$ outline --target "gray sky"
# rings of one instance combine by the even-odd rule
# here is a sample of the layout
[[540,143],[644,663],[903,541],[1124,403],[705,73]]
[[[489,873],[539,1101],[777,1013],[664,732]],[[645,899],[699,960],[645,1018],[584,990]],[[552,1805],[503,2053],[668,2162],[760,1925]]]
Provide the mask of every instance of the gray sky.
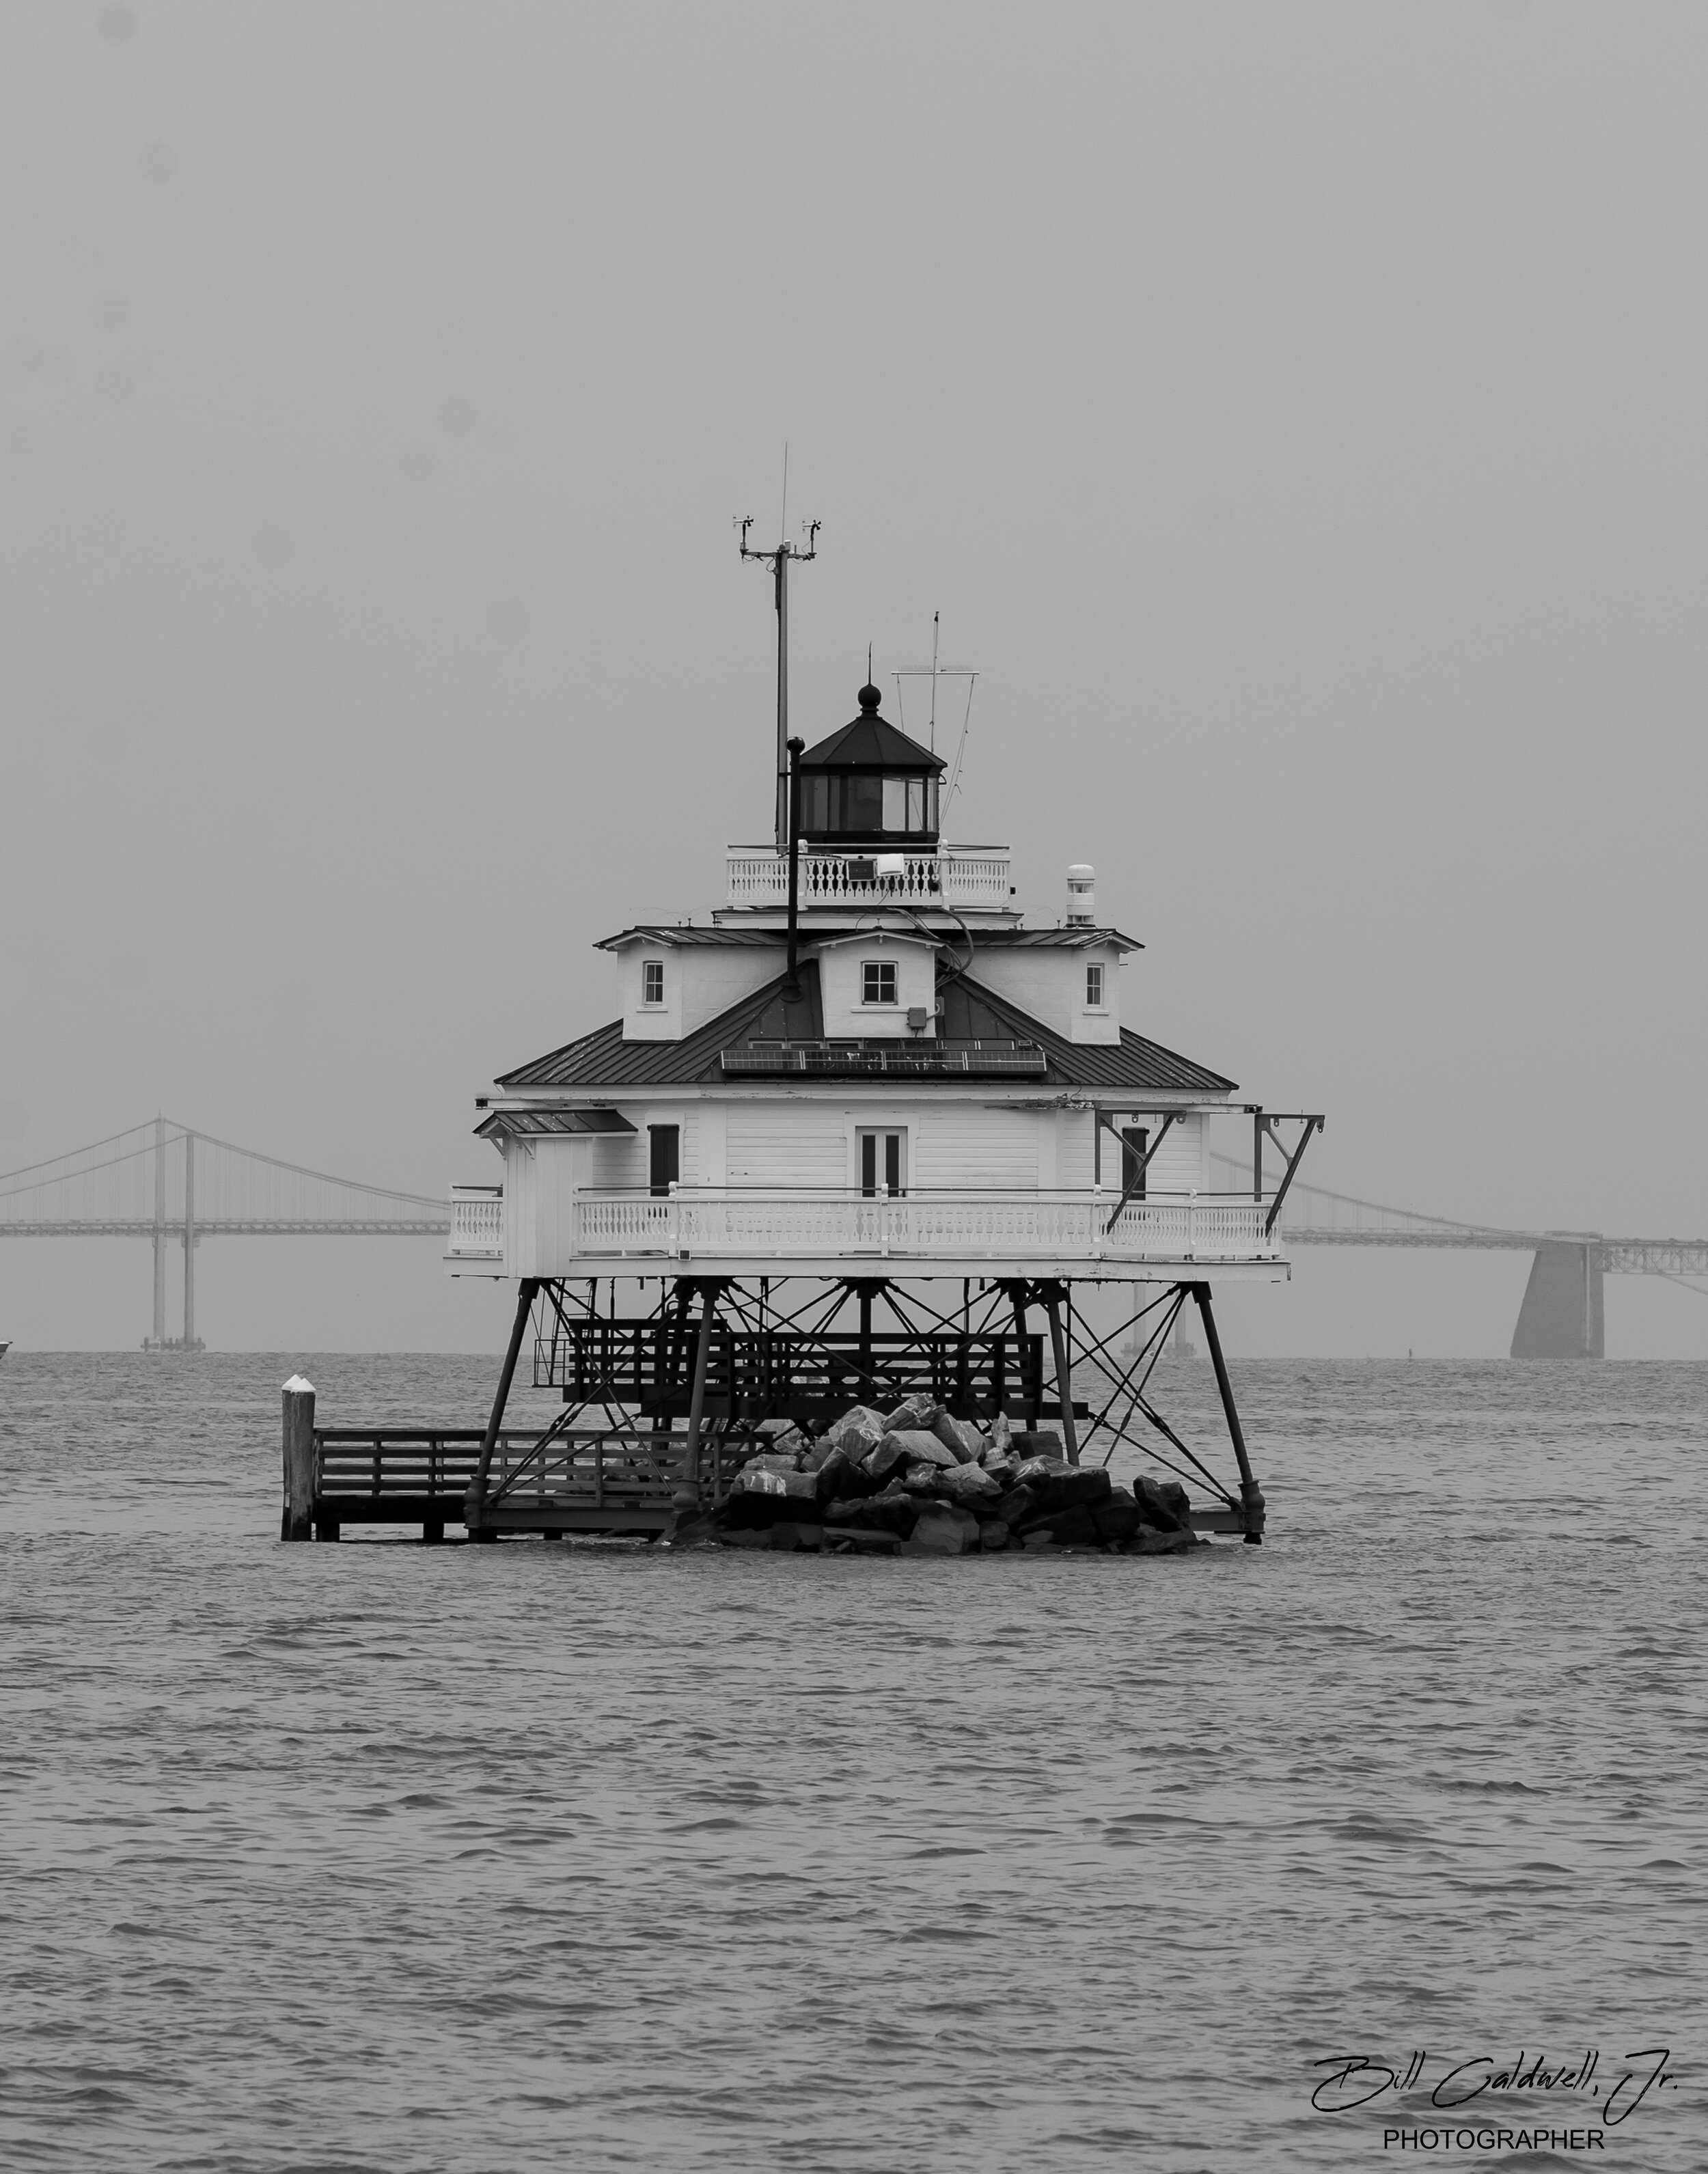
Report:
[[[1321,1182],[1441,1214],[1651,1235],[1708,1230],[1701,1127],[1705,612],[1704,8],[1538,0],[822,8],[46,0],[0,7],[0,1167],[169,1112],[283,1156],[412,1189],[497,1175],[470,1104],[494,1073],[610,1016],[609,966],[590,942],[633,918],[718,903],[723,844],[766,830],[774,628],[765,577],[736,560],[732,515],[775,537],[786,439],[791,516],[822,519],[821,555],[793,590],[795,722],[810,738],[850,717],[870,640],[878,677],[925,659],[940,608],[946,660],[981,670],[956,833],[1013,843],[1024,906],[1053,919],[1068,862],[1095,863],[1100,911],[1149,946],[1125,982],[1127,1022],[1230,1073],[1256,1098],[1327,1110]],[[201,1326],[215,1344],[480,1345],[497,1336],[498,1296],[442,1283],[431,1246],[228,1242],[201,1255]],[[1230,1316],[1244,1349],[1505,1351],[1527,1263],[1337,1253]],[[0,1330],[37,1344],[134,1343],[148,1325],[142,1246],[19,1243],[0,1253]],[[1608,1286],[1610,1350],[1708,1354],[1708,1301],[1647,1279]]]

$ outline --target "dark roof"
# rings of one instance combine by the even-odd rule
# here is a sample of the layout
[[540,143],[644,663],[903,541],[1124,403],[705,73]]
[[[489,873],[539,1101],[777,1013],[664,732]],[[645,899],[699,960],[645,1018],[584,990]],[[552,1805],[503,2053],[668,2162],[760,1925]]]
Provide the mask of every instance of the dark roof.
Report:
[[645,940],[674,948],[712,947],[765,948],[782,945],[787,940],[785,929],[733,926],[694,927],[669,924],[639,924],[597,942],[592,948],[613,949],[630,941]]
[[[620,1089],[722,1083],[722,1051],[754,1041],[821,1042],[824,1035],[816,961],[807,961],[800,969],[801,1002],[785,1005],[782,976],[679,1041],[624,1042],[620,1019],[500,1078],[495,1084],[507,1092],[554,1086]],[[964,975],[943,978],[938,986],[944,1009],[939,1032],[949,1041],[1032,1042],[1045,1051],[1048,1063],[1040,1084],[1059,1087],[1219,1095],[1232,1092],[1235,1083],[1138,1035],[1122,1030],[1119,1044],[1074,1044]]]
[[1004,928],[979,928],[975,941],[975,951],[991,944],[1008,948],[1086,948],[1111,944],[1132,951],[1145,948],[1141,940],[1131,938],[1114,927],[1074,925],[1045,929]]
[[866,712],[826,738],[797,758],[802,770],[833,768],[881,771],[889,774],[943,772],[948,765],[876,713]]
[[554,1135],[634,1133],[636,1127],[614,1110],[607,1108],[576,1109],[555,1105],[540,1108],[511,1109],[489,1117],[475,1128],[475,1136],[490,1138],[506,1134],[515,1137],[541,1137]]

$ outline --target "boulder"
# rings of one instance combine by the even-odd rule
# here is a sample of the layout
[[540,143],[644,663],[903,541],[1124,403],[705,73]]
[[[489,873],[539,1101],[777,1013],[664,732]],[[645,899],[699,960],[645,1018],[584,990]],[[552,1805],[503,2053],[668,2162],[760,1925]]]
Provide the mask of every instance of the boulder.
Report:
[[1135,1480],[1133,1490],[1141,1522],[1159,1531],[1170,1532],[1186,1528],[1190,1506],[1184,1487],[1177,1481],[1164,1482],[1153,1474],[1142,1474]]
[[967,1463],[936,1474],[937,1490],[945,1498],[974,1510],[985,1504],[994,1509],[1003,1492],[996,1479],[976,1463]]
[[770,1543],[774,1551],[786,1552],[818,1551],[822,1548],[824,1534],[824,1526],[816,1522],[779,1521],[770,1528]]
[[1200,1544],[1197,1536],[1189,1530],[1182,1529],[1165,1532],[1141,1525],[1132,1539],[1125,1544],[1124,1552],[1144,1555],[1181,1553],[1192,1550]]
[[886,1431],[895,1432],[918,1430],[929,1430],[940,1408],[924,1398],[912,1398],[906,1400],[884,1418]]
[[816,1482],[816,1498],[822,1502],[834,1500],[844,1492],[844,1483],[849,1474],[856,1469],[840,1447],[830,1451],[823,1461],[816,1465],[803,1460],[803,1476],[813,1478]]
[[1040,1510],[1052,1512],[1081,1506],[1094,1506],[1109,1500],[1112,1490],[1110,1475],[1105,1468],[1045,1464],[1042,1460],[1032,1460],[1020,1468],[1017,1481],[1034,1495]]
[[1012,1489],[998,1500],[996,1513],[1017,1532],[1039,1507],[1038,1494],[1029,1486],[1022,1485]]
[[1048,1531],[1057,1545],[1101,1546],[1105,1539],[1099,1528],[1097,1512],[1089,1504],[1081,1503],[1035,1512],[1031,1522],[1022,1528],[1022,1538],[1029,1538],[1033,1531]]
[[902,1475],[899,1483],[910,1495],[921,1499],[947,1497],[949,1471],[943,1468],[923,1463],[910,1463],[900,1468]]
[[800,1469],[800,1459],[792,1452],[768,1450],[754,1453],[747,1459],[743,1469],[748,1472],[761,1471],[779,1474],[792,1473]]
[[899,1553],[903,1544],[900,1535],[892,1532],[852,1527],[833,1527],[826,1529],[824,1551],[828,1553],[854,1553],[868,1555],[894,1555]]
[[857,1505],[857,1519],[851,1517],[849,1521],[868,1529],[892,1532],[903,1539],[910,1537],[921,1514],[922,1504],[897,1485]]
[[831,1432],[828,1431],[810,1444],[799,1458],[800,1468],[810,1472],[819,1471],[840,1449]]
[[909,1553],[959,1555],[976,1550],[979,1545],[979,1522],[968,1511],[949,1504],[932,1504],[921,1512],[907,1544]]
[[728,1527],[717,1528],[715,1536],[719,1544],[726,1547],[754,1549],[768,1549],[770,1545],[770,1527]]
[[984,1446],[984,1438],[976,1426],[955,1418],[946,1410],[940,1410],[932,1425],[932,1430],[939,1441],[950,1449],[960,1463],[972,1463],[977,1459]]
[[987,1451],[980,1461],[981,1468],[987,1472],[1003,1491],[1007,1491],[1016,1484],[1019,1469],[1019,1461],[1006,1454],[992,1454]]
[[897,1436],[887,1435],[862,1459],[860,1468],[875,1482],[880,1484],[887,1483],[892,1475],[905,1468],[907,1462],[907,1452]]
[[957,1465],[962,1461],[956,1451],[947,1445],[933,1432],[925,1430],[893,1430],[885,1441],[897,1442],[911,1461],[927,1463],[946,1468]]
[[997,1454],[1007,1454],[1011,1443],[1013,1429],[1006,1411],[999,1408],[993,1417],[987,1439],[988,1447]]
[[857,1501],[878,1491],[881,1483],[865,1471],[860,1464],[850,1462],[845,1451],[834,1452],[832,1460],[820,1469],[821,1500]]
[[1034,1479],[1070,1470],[1064,1459],[1058,1457],[1029,1456],[1021,1459],[1017,1467],[1015,1475],[1016,1484],[1025,1484]]
[[804,1510],[817,1508],[818,1475],[789,1470],[778,1472],[749,1464],[734,1476],[722,1512],[723,1522],[735,1529],[763,1528],[776,1522],[780,1517],[800,1516]]
[[1013,1432],[1008,1447],[1024,1460],[1036,1456],[1046,1456],[1059,1462],[1067,1463],[1061,1435],[1055,1430]]
[[1009,1528],[1001,1517],[991,1517],[980,1521],[980,1543],[981,1551],[987,1553],[1003,1551],[1008,1547],[1010,1540]]
[[826,1438],[834,1445],[840,1447],[857,1463],[878,1446],[887,1430],[882,1416],[869,1408],[856,1404],[828,1428]]
[[1135,1499],[1130,1491],[1123,1488],[1114,1488],[1106,1501],[1094,1506],[1091,1512],[1100,1535],[1105,1542],[1123,1543],[1132,1539],[1140,1528],[1140,1515]]

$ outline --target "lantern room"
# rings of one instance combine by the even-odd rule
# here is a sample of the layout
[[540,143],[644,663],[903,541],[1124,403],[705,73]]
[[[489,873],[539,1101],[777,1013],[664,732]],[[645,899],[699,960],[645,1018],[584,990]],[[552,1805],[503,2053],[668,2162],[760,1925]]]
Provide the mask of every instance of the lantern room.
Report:
[[800,835],[804,841],[841,846],[936,848],[938,836],[940,781],[947,764],[880,717],[881,691],[869,683],[859,691],[860,716],[798,757]]

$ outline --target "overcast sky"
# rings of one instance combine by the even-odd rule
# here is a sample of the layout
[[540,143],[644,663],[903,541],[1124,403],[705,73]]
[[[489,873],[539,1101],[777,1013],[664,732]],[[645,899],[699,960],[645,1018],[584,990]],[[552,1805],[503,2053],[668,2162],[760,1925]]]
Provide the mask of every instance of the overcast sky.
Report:
[[[1053,921],[1069,861],[1095,863],[1100,911],[1148,945],[1124,980],[1127,1023],[1234,1075],[1251,1098],[1330,1113],[1312,1159],[1323,1183],[1447,1216],[1649,1236],[1705,1231],[1704,931],[1706,8],[1554,0],[855,7],[11,0],[0,25],[0,1168],[168,1112],[286,1158],[423,1192],[498,1174],[471,1106],[494,1074],[612,1015],[604,933],[720,902],[723,846],[768,828],[774,625],[765,576],[737,560],[732,516],[775,538],[786,441],[790,518],[824,523],[793,593],[795,725],[811,739],[851,716],[870,641],[878,681],[930,654],[980,670],[955,830],[1013,845],[1024,906]],[[431,1245],[229,1241],[203,1249],[200,1325],[212,1344],[480,1348],[498,1337],[502,1295],[442,1280]],[[1505,1351],[1527,1263],[1520,1257],[1338,1254],[1233,1310],[1243,1349]],[[36,1344],[134,1344],[148,1328],[147,1250],[117,1241],[14,1242],[0,1250],[0,1332]],[[1708,1300],[1651,1279],[1609,1284],[1611,1350],[1708,1354]]]

